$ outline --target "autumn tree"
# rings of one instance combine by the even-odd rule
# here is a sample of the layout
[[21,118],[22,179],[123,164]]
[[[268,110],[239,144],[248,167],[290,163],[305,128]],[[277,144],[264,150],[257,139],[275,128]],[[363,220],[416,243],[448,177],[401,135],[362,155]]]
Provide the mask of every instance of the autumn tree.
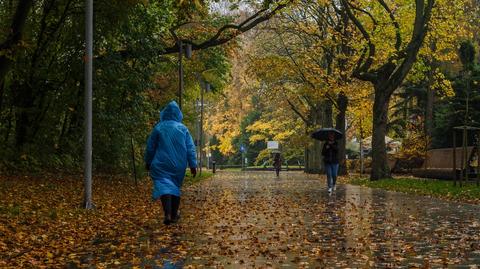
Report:
[[[383,0],[373,3],[361,5],[352,1],[342,0],[341,3],[343,8],[360,33],[366,46],[362,51],[361,55],[353,72],[353,76],[361,80],[370,82],[374,85],[375,98],[373,108],[372,166],[371,181],[390,177],[390,168],[388,167],[385,140],[387,132],[388,115],[390,99],[395,90],[400,86],[412,67],[426,35],[435,0],[415,0],[415,17],[413,21],[413,28],[410,39],[407,44],[404,44],[404,36],[400,20],[396,16],[395,9],[392,9],[392,4]],[[382,8],[394,29],[394,35],[392,43],[388,38],[380,40],[374,29],[378,26],[378,18],[382,14],[373,12],[378,12],[378,8]],[[380,57],[377,47],[386,40],[393,45],[394,50],[384,58]],[[398,8],[402,6],[398,3],[394,5]],[[383,61],[378,63],[379,59]],[[407,19],[406,25],[409,23]]]
[[[355,95],[355,87],[349,75],[353,67],[353,52],[350,35],[354,34],[351,24],[346,13],[334,5],[330,5],[328,1],[322,2],[305,0],[297,3],[289,10],[269,23],[262,31],[264,41],[259,41],[259,49],[252,68],[257,74],[259,80],[272,90],[272,96],[285,99],[280,102],[287,104],[291,111],[305,123],[305,140],[309,142],[305,149],[305,155],[306,171],[317,173],[321,171],[322,164],[321,153],[321,142],[312,140],[307,136],[317,128],[324,127],[337,127],[342,133],[346,132],[345,122],[349,98]],[[340,174],[346,173],[345,150],[346,137],[340,141]]]

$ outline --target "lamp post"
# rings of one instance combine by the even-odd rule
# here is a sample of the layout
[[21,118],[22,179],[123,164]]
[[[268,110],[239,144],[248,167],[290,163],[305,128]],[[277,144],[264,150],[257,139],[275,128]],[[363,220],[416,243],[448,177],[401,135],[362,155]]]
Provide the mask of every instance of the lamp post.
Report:
[[189,43],[185,44],[180,40],[178,41],[179,55],[179,80],[178,99],[178,103],[180,110],[182,107],[182,97],[184,85],[183,76],[183,65],[182,63],[183,53],[187,59],[190,59],[192,55],[192,45]]
[[85,115],[85,134],[84,157],[84,208],[89,209],[93,209],[92,194],[92,90],[92,78],[93,62],[92,64],[93,56],[93,0],[85,0],[86,7],[85,20],[85,73],[85,97],[84,101]]
[[[199,138],[199,151],[198,149],[199,157],[199,172],[200,176],[202,174],[203,158],[203,138],[204,134],[203,131],[203,127],[204,99],[204,93],[206,92],[210,92],[211,90],[211,85],[206,81],[205,81],[199,73],[196,73],[197,79],[199,80],[200,86],[200,95],[201,93],[199,105],[200,109],[200,117]],[[205,72],[209,71],[210,70],[206,70]]]

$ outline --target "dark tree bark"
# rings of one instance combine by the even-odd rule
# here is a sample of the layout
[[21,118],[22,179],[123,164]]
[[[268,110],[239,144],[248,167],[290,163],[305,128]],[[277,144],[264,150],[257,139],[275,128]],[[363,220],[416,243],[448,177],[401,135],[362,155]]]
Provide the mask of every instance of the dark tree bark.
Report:
[[339,172],[338,170],[339,175],[346,175],[348,171],[346,161],[346,127],[345,125],[346,113],[348,105],[348,97],[342,92],[338,93],[337,101],[338,113],[336,116],[336,129],[344,134],[343,138],[339,140],[338,145],[339,167]]
[[372,168],[371,179],[374,180],[391,177],[391,173],[390,169],[388,165],[388,159],[386,152],[385,137],[387,133],[388,115],[388,111],[390,96],[385,94],[381,94],[384,92],[375,90],[375,97],[373,107],[373,120],[372,143]]
[[[415,16],[413,32],[411,39],[404,49],[402,49],[402,41],[400,33],[400,27],[392,11],[383,0],[378,0],[381,5],[390,17],[391,21],[397,32],[395,48],[397,51],[397,55],[391,56],[386,62],[376,69],[372,69],[373,62],[376,55],[376,48],[370,36],[370,34],[354,14],[354,10],[358,11],[359,9],[355,7],[347,0],[341,0],[342,5],[350,19],[361,33],[362,37],[367,41],[367,46],[359,60],[353,74],[353,76],[361,80],[373,83],[375,96],[373,114],[372,157],[372,171],[370,177],[371,180],[378,180],[384,178],[390,178],[391,174],[388,166],[385,142],[385,137],[387,133],[388,111],[390,98],[393,93],[401,84],[407,75],[416,59],[416,57],[426,35],[431,13],[435,0],[419,0],[415,0]],[[377,23],[373,21],[374,25]]]
[[[315,104],[311,104],[309,107],[308,114],[306,115],[302,114],[298,108],[289,100],[287,100],[293,112],[303,120],[305,124],[305,133],[308,138],[311,132],[312,131],[320,126],[325,119],[323,103]],[[304,154],[304,158],[305,166],[304,171],[305,173],[316,174],[322,173],[323,170],[322,155],[321,156],[322,145],[320,141],[312,139],[309,143],[305,145]]]
[[11,31],[4,42],[0,46],[0,52],[10,51],[7,55],[3,54],[0,55],[0,84],[4,82],[5,78],[11,67],[12,63],[11,57],[15,55],[15,48],[21,40],[28,15],[33,5],[33,0],[20,0],[13,17],[10,29]]
[[20,151],[27,142],[28,140],[30,125],[34,107],[34,100],[32,88],[27,85],[18,85],[17,83],[14,89],[16,93],[15,100],[15,138],[15,144],[16,148]]
[[322,117],[321,127],[324,128],[332,128],[333,126],[333,102],[328,99],[323,102],[322,103],[323,111],[323,115],[320,115],[321,119]]
[[432,136],[433,128],[433,115],[434,107],[435,93],[431,86],[428,86],[427,89],[425,118],[425,133],[427,137],[431,137]]
[[2,111],[3,99],[5,88],[5,81],[4,81],[0,83],[0,112]]
[[[438,62],[434,60],[427,61],[431,67],[431,69],[428,74],[428,85],[426,88],[426,100],[425,117],[424,124],[425,134],[427,137],[429,143],[433,130],[433,117],[435,97],[435,93],[432,87],[434,81],[434,77],[436,70],[438,66]],[[436,43],[432,43],[430,46],[432,50],[436,50]],[[428,143],[427,148],[431,147]]]

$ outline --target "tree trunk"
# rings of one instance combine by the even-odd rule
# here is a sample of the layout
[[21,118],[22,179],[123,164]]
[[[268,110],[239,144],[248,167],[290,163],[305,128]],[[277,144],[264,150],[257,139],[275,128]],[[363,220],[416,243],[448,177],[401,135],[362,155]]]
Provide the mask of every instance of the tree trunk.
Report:
[[373,123],[372,146],[372,169],[370,179],[373,180],[377,180],[391,177],[390,169],[388,163],[385,141],[385,137],[387,133],[388,111],[389,103],[390,99],[390,95],[385,93],[386,92],[381,86],[375,85],[375,98],[373,108]]
[[11,27],[11,31],[7,38],[0,46],[0,52],[12,51],[8,54],[0,54],[0,83],[3,83],[7,74],[9,71],[12,64],[11,58],[15,53],[15,47],[18,43],[21,40],[26,20],[27,20],[28,14],[33,5],[33,0],[21,0],[18,5],[12,20]]
[[[311,139],[313,140],[306,147],[305,154],[306,152],[305,161],[305,173],[318,174],[323,172],[323,158],[321,154],[323,144],[320,141]],[[310,132],[321,126],[325,128],[324,124],[328,124],[328,120],[330,117],[330,123],[332,116],[331,112],[332,110],[331,103],[321,102],[323,103],[316,104],[314,108],[311,108],[309,117],[311,124],[307,126],[307,136],[309,136]],[[330,113],[327,112],[330,111]]]
[[5,88],[5,82],[3,81],[4,82],[0,82],[0,114],[2,110],[3,101],[3,99]]
[[321,155],[322,146],[321,142],[317,140],[314,140],[306,146],[305,153],[305,173],[314,174],[318,174],[322,172],[323,165]]
[[434,104],[435,94],[432,88],[431,87],[427,87],[427,98],[426,102],[425,121],[425,134],[429,137],[431,137],[433,129],[433,114]]
[[[333,106],[331,101],[329,100],[325,100],[322,104],[323,110],[323,114],[319,115],[317,115],[317,119],[321,119],[321,122],[318,123],[320,123],[322,128],[329,128],[333,127]],[[321,110],[317,111],[321,113]]]
[[342,92],[340,92],[337,98],[337,104],[339,112],[336,117],[336,129],[343,133],[343,138],[338,141],[338,146],[339,166],[338,175],[346,175],[348,172],[346,160],[346,129],[345,122],[346,112],[348,104],[348,97]]
[[15,145],[19,152],[28,141],[29,133],[31,126],[32,111],[34,108],[34,99],[32,89],[27,85],[17,85],[20,87],[16,88],[17,94],[15,106],[16,106],[15,117],[16,120],[15,125]]

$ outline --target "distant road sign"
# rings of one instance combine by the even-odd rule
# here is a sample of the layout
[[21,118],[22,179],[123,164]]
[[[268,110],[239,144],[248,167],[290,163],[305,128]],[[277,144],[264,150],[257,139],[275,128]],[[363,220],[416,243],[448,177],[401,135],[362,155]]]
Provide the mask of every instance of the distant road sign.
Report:
[[246,147],[243,145],[241,145],[240,148],[240,152],[244,153],[246,151]]
[[268,141],[267,144],[267,149],[272,150],[279,150],[279,142],[277,141]]

